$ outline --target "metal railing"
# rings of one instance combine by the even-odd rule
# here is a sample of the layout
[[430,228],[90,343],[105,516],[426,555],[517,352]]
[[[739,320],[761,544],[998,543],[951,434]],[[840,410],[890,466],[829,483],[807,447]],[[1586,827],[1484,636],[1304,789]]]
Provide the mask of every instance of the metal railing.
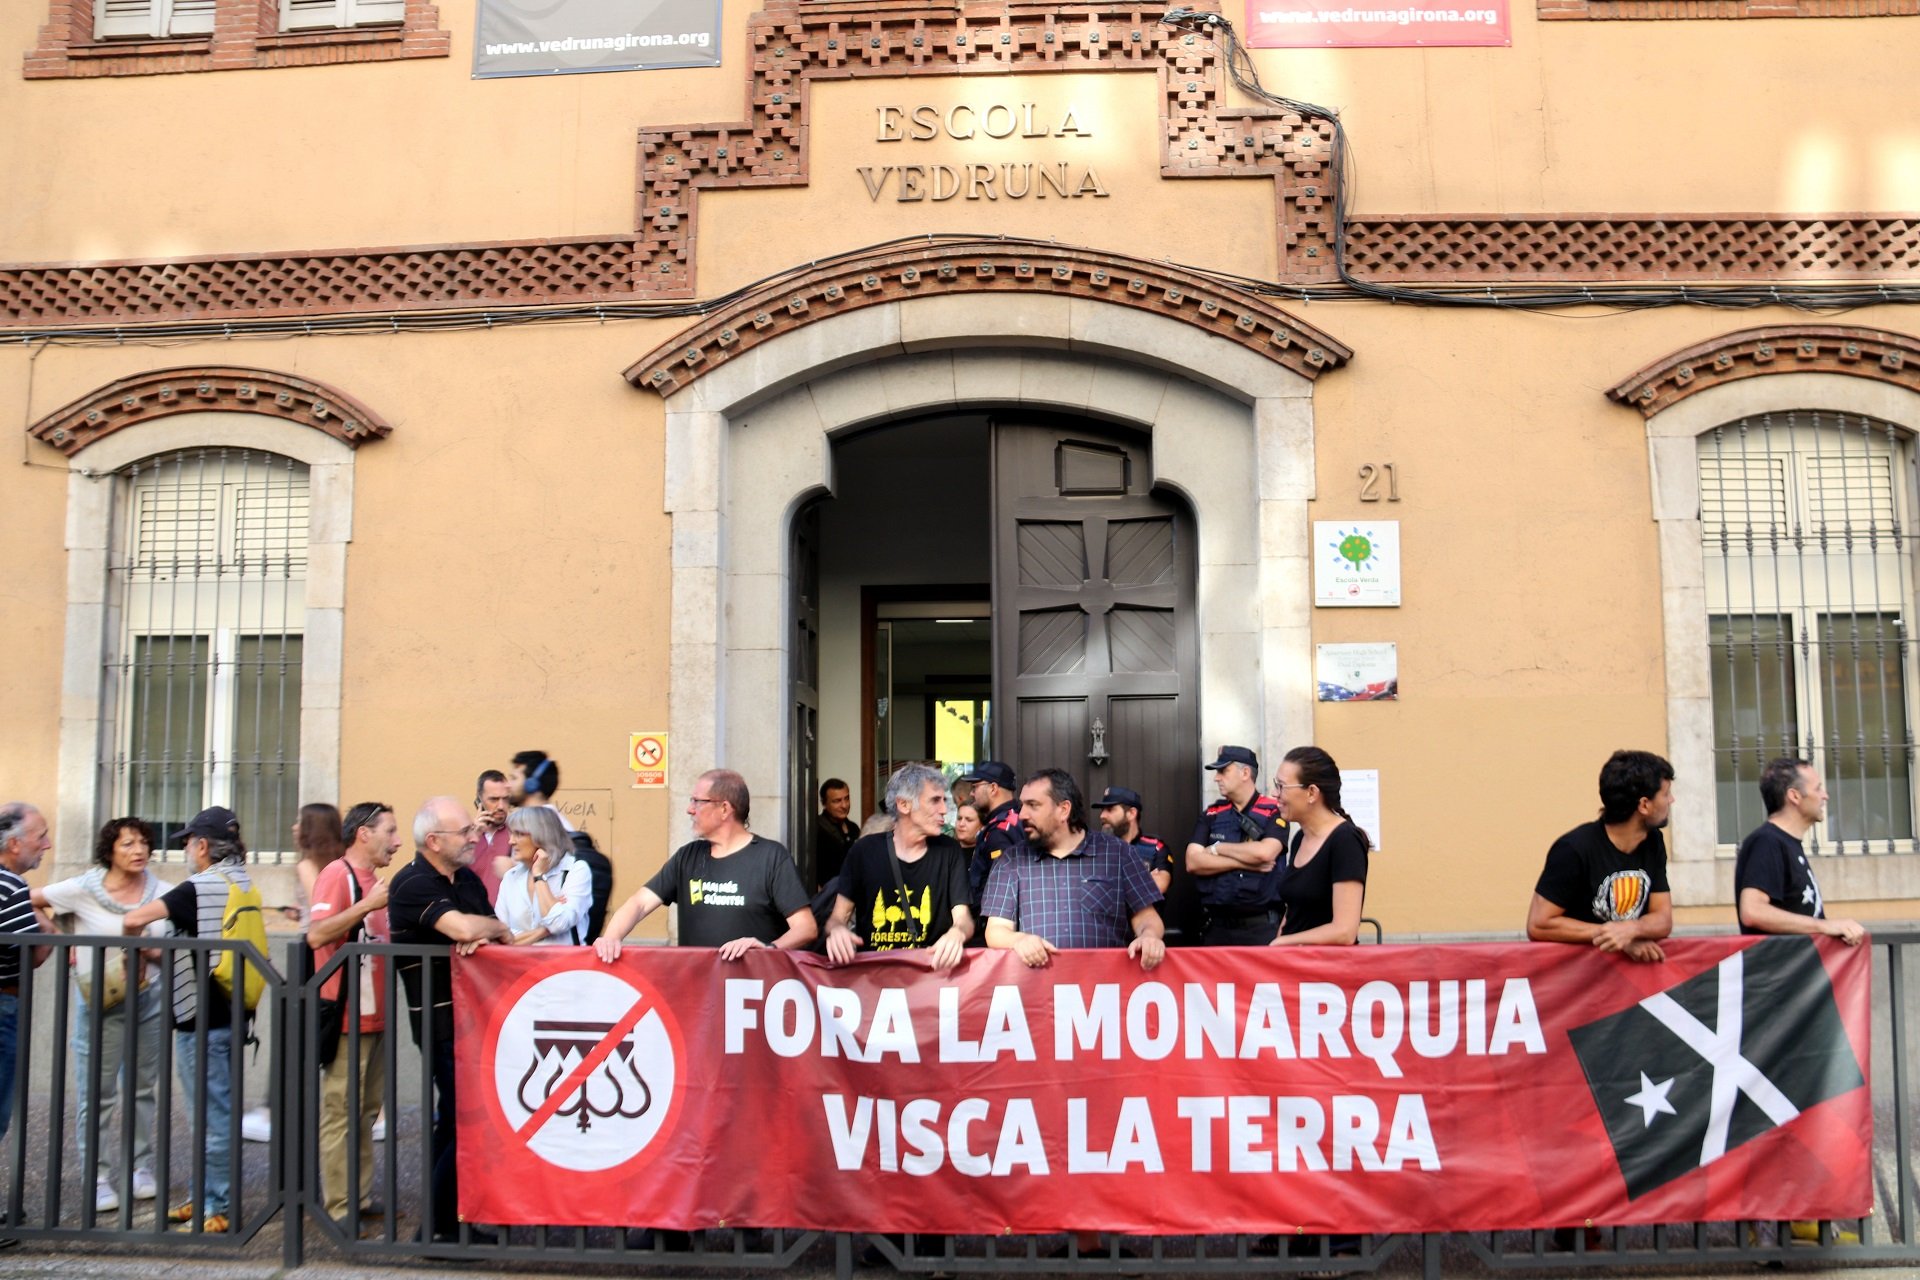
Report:
[[[444,948],[353,943],[313,971],[302,942],[289,942],[281,970],[244,944],[212,939],[47,937],[54,955],[21,985],[14,1117],[4,1143],[6,1235],[51,1244],[109,1241],[142,1250],[239,1249],[277,1228],[284,1265],[302,1265],[310,1244],[368,1264],[414,1258],[501,1262],[617,1263],[639,1271],[819,1269],[829,1264],[845,1280],[861,1257],[907,1274],[1328,1272],[1371,1273],[1411,1252],[1424,1276],[1817,1260],[1821,1263],[1920,1263],[1912,1150],[1916,1136],[1913,1064],[1920,1053],[1920,1024],[1907,1015],[1908,966],[1920,953],[1920,932],[1874,938],[1872,1063],[1875,1209],[1867,1219],[1820,1225],[1817,1241],[1797,1243],[1787,1222],[1726,1222],[1451,1234],[1274,1237],[1250,1235],[1101,1236],[1098,1248],[1071,1234],[1027,1237],[854,1234],[768,1227],[685,1232],[560,1226],[496,1227],[447,1220],[433,1193],[435,1156],[450,1134],[450,1107],[436,1139],[435,1054],[449,1053],[428,1015],[412,1032],[400,963],[420,963],[420,1005],[429,1010],[442,995]],[[67,974],[73,956],[98,992],[112,951],[149,953],[164,1005],[177,973],[205,1000],[218,953],[238,948],[268,979],[252,1029],[237,1008],[220,1027],[174,1032],[170,1008],[142,1017],[143,998],[132,990],[111,1010],[85,1000]],[[329,1188],[322,1179],[323,1069],[318,1059],[322,991],[337,976],[347,1015],[334,1070],[347,1119],[344,1187]],[[228,1031],[222,1065],[231,1077],[232,1142],[222,1158],[232,1189],[226,1233],[208,1232],[202,1193],[218,1163],[200,1141],[211,1118],[209,1036]],[[158,1033],[150,1166],[159,1192],[150,1209],[134,1200],[131,1174],[142,1148],[137,1101],[147,1083],[131,1065]],[[369,1092],[382,1104],[387,1132],[367,1167],[355,1156],[357,1119]],[[105,1141],[118,1206],[96,1210],[94,1163],[79,1161],[78,1147],[98,1152]],[[266,1103],[272,1140],[243,1143],[239,1119],[249,1097]],[[363,991],[372,991],[388,1013],[384,1032],[361,1031]],[[93,1050],[75,1081],[70,1041],[84,1020]],[[166,1209],[188,1199],[202,1210],[184,1224],[168,1223]],[[191,1055],[197,1079],[175,1086],[181,1048]],[[117,1022],[121,1049],[114,1061],[98,1051]]]

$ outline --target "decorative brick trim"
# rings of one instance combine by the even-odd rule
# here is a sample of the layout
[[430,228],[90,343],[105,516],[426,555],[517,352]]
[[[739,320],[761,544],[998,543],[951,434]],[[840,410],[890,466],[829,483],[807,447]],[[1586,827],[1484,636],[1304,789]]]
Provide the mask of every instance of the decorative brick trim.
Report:
[[261,254],[219,258],[131,261],[0,268],[0,324],[91,323],[166,319],[267,317],[451,307],[476,304],[558,303],[630,298],[634,291],[632,238],[612,238],[354,250],[331,254],[292,256]]
[[144,372],[112,383],[40,419],[27,432],[70,457],[97,440],[127,426],[185,412],[224,411],[266,415],[312,427],[355,448],[369,439],[384,439],[392,430],[386,421],[354,399],[326,385],[267,370],[220,366],[191,366]]
[[1833,18],[1911,16],[1920,13],[1920,0],[1536,0],[1538,18],[1545,20],[1703,20],[1759,18]]
[[49,21],[41,28],[38,46],[24,56],[24,76],[28,79],[88,78],[381,61],[426,57],[448,57],[451,46],[450,33],[442,28],[435,0],[407,0],[405,17],[401,25],[281,33],[278,0],[218,0],[213,35],[153,40],[93,40],[93,0],[42,0],[50,4]]
[[1349,272],[1371,282],[1659,281],[1846,280],[1920,276],[1920,214],[1840,214],[1810,219],[1733,214],[1708,217],[1569,215],[1524,218],[1362,217],[1348,221],[1347,251]]
[[1655,362],[1608,391],[1610,397],[1650,417],[1702,389],[1742,379],[1779,373],[1824,372],[1870,378],[1920,392],[1920,339],[1888,331],[1845,326],[1789,325],[1747,330],[1702,343]]
[[1142,70],[1159,72],[1162,175],[1169,178],[1271,177],[1277,185],[1279,276],[1296,281],[1332,280],[1331,125],[1272,108],[1226,107],[1220,50],[1211,40],[1161,24],[1169,5],[1127,8],[1102,4],[1041,4],[1020,0],[968,5],[890,0],[826,3],[816,0],[772,0],[749,21],[748,119],[730,123],[641,129],[636,195],[641,295],[666,299],[693,296],[697,189],[802,186],[809,182],[808,108],[812,81],[864,78]]
[[950,252],[927,249],[880,254],[823,267],[739,301],[654,350],[624,372],[629,381],[665,397],[766,340],[832,315],[914,298],[983,292],[1048,294],[1100,300],[1168,316],[1234,342],[1310,379],[1349,360],[1350,349],[1270,304],[1226,290],[1204,276],[1160,263],[1065,248],[965,248]]

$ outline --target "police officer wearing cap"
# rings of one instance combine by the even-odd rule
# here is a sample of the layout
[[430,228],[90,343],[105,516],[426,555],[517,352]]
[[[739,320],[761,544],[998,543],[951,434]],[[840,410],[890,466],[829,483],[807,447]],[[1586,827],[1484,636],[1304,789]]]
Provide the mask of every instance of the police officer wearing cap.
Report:
[[1172,855],[1165,842],[1157,837],[1143,834],[1140,827],[1141,797],[1132,789],[1124,787],[1108,787],[1097,803],[1101,828],[1129,844],[1139,855],[1152,880],[1164,896],[1171,884],[1173,865]]
[[971,801],[990,809],[975,846],[969,866],[969,881],[975,904],[980,903],[985,885],[996,860],[1009,850],[1026,843],[1018,812],[1018,784],[1013,769],[1003,762],[987,761],[979,764],[970,772],[961,776],[959,782],[975,784]]
[[1277,889],[1284,846],[1284,829],[1277,801],[1258,792],[1258,761],[1254,750],[1243,746],[1223,746],[1206,768],[1215,773],[1220,796],[1201,816],[1186,852],[1186,868],[1193,877],[1206,918],[1202,946],[1264,946],[1274,941],[1281,919]]

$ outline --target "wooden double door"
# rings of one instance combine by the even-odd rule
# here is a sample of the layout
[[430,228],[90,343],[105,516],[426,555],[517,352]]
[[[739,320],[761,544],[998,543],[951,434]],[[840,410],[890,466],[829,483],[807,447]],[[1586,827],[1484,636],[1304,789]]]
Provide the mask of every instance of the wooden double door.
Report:
[[[1182,500],[1155,489],[1149,438],[1087,419],[1026,417],[993,419],[987,434],[990,482],[988,500],[975,504],[958,494],[949,513],[982,512],[991,523],[992,644],[991,754],[1024,776],[1047,766],[1065,769],[1077,779],[1091,811],[1107,786],[1129,787],[1143,796],[1145,832],[1165,838],[1178,863],[1200,809],[1206,749],[1198,739],[1195,519]],[[819,779],[820,569],[816,513],[805,509],[795,518],[789,644],[792,737],[788,781],[795,800],[789,834],[803,867],[812,867],[814,791]],[[1184,918],[1190,901],[1183,873],[1176,872],[1172,917]],[[886,430],[913,431],[909,422]]]
[[993,423],[993,575],[995,748],[1022,776],[1044,767],[1060,767],[1075,775],[1092,807],[1108,786],[1126,786],[1142,794],[1144,828],[1168,841],[1178,861],[1199,810],[1205,748],[1198,741],[1196,566],[1193,520],[1183,501],[1155,489],[1148,438],[1110,430],[1085,420],[1006,420]]

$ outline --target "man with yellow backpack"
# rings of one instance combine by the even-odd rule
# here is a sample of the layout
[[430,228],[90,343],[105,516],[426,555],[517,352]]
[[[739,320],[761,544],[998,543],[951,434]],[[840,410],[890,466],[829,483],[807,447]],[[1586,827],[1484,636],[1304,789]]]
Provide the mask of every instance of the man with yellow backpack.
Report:
[[[198,1114],[201,1090],[205,1091],[205,1133],[188,1150],[204,1154],[204,1164],[193,1164],[191,1198],[169,1210],[168,1220],[181,1225],[199,1221],[202,1232],[221,1233],[228,1231],[232,1184],[233,1059],[243,1045],[234,1043],[234,1027],[242,1028],[242,1041],[250,1037],[250,1021],[266,984],[265,973],[238,944],[250,942],[263,958],[267,945],[260,897],[247,874],[239,821],[229,808],[204,809],[173,835],[172,844],[184,844],[194,875],[153,902],[126,913],[124,931],[137,934],[155,920],[167,919],[178,936],[224,939],[235,946],[211,953],[175,952],[172,1008],[176,1035],[175,1060],[190,1117]],[[205,1061],[199,1056],[204,1035]]]

